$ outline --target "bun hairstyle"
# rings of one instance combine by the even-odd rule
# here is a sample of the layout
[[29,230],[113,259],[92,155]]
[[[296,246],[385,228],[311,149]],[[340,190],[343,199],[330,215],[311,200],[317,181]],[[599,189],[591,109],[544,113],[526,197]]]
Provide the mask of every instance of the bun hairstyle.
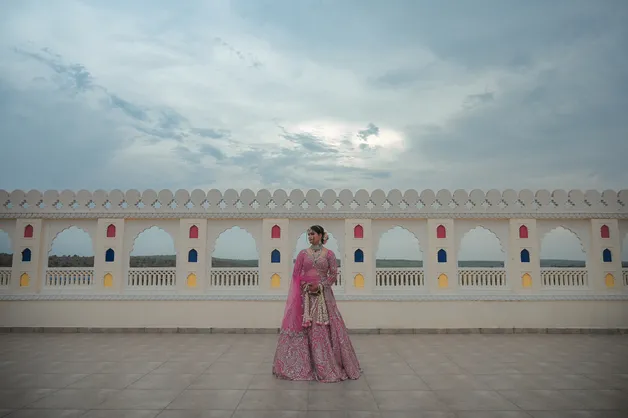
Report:
[[328,235],[325,231],[323,227],[319,225],[315,225],[310,227],[310,230],[320,235],[321,235],[321,242],[324,246],[328,240]]

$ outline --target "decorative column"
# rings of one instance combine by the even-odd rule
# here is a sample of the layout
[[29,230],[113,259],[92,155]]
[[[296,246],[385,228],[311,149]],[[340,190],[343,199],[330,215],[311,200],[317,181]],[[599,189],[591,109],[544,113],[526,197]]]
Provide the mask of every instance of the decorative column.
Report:
[[455,244],[454,223],[454,219],[427,219],[427,225],[428,233],[427,256],[424,260],[425,278],[427,288],[430,293],[452,293],[457,291],[458,287],[458,279],[457,250]]
[[103,291],[109,293],[121,293],[126,278],[124,275],[125,252],[123,247],[125,223],[125,219],[98,219],[97,225],[96,240],[94,259],[94,287],[96,291]]
[[39,219],[17,219],[13,245],[14,250],[13,257],[13,264],[11,286],[12,293],[39,293],[42,288],[47,260],[47,252],[44,251],[45,247],[43,228],[43,220]]
[[540,240],[538,239],[536,219],[510,219],[509,224],[509,246],[508,251],[510,255],[510,259],[507,268],[507,279],[508,287],[517,293],[533,293],[542,289],[541,281],[540,258]]
[[599,291],[621,291],[623,287],[621,252],[621,239],[618,220],[614,219],[591,219],[591,242],[590,249],[591,253],[588,259],[588,279],[590,288]]
[[177,286],[177,291],[181,293],[201,293],[206,290],[207,282],[208,261],[207,258],[207,219],[190,219],[184,218],[180,220],[179,236],[176,244]]
[[289,234],[289,219],[262,219],[262,231],[261,250],[259,256],[259,285],[261,293],[277,293],[286,294],[289,288],[292,277],[293,261],[293,250],[290,245]]
[[375,249],[373,245],[372,224],[370,219],[345,219],[345,248],[341,268],[341,272],[345,285],[345,290],[346,294],[372,294],[375,287],[376,271]]

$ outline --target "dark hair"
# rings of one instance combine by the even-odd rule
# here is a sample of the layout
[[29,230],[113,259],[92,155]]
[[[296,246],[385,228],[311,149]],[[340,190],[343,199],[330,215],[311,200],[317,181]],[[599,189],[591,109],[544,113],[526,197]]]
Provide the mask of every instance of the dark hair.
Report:
[[325,238],[325,231],[323,227],[319,225],[314,225],[310,227],[310,230],[320,235],[321,235],[321,243],[324,244],[325,244],[327,240]]

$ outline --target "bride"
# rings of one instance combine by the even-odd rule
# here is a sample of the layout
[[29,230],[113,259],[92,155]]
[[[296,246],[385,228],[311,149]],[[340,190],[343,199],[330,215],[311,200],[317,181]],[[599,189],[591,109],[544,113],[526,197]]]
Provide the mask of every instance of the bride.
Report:
[[360,366],[345,325],[337,306],[331,286],[337,281],[337,263],[335,253],[322,246],[327,242],[328,236],[322,226],[316,225],[308,229],[308,238],[311,245],[308,249],[300,251],[296,260],[273,364],[273,374],[278,378],[290,380],[314,380],[322,382],[337,382],[349,379],[359,379],[361,372]]

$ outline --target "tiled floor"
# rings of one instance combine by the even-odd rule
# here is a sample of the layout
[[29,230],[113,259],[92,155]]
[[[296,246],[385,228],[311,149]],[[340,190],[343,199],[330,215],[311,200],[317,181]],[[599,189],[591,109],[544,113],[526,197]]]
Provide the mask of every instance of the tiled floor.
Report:
[[331,417],[494,418],[628,418],[628,335],[352,335],[353,340],[364,370],[361,380],[335,384],[277,381],[270,374],[276,339],[275,335],[199,334],[1,334],[0,339],[0,416],[18,417],[159,418]]

